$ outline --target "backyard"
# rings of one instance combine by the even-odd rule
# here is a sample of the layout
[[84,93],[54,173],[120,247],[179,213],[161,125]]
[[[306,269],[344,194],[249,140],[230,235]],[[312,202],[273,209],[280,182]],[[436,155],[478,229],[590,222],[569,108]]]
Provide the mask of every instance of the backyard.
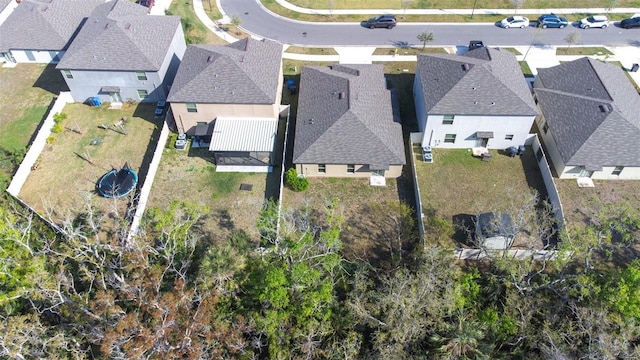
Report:
[[440,219],[450,226],[454,225],[456,232],[451,236],[438,237],[438,232],[447,227],[440,224],[441,228],[435,229],[429,228],[436,225],[425,225],[427,243],[434,242],[446,248],[463,247],[469,245],[467,237],[469,233],[457,225],[469,226],[471,217],[487,212],[501,212],[512,216],[531,206],[532,193],[540,194],[541,199],[546,198],[546,192],[541,175],[531,149],[527,148],[523,156],[512,158],[500,151],[492,150],[493,156],[489,161],[483,161],[479,158],[473,157],[468,149],[433,149],[433,163],[426,163],[421,160],[421,148],[415,145],[413,149],[425,224],[439,224],[433,219]]
[[33,64],[20,64],[13,68],[0,68],[0,115],[0,147],[9,152],[25,150],[34,132],[37,128],[53,99],[62,90],[66,90],[66,85],[59,71],[55,69],[55,65]]
[[[109,109],[109,103],[98,107],[90,107],[83,104],[75,103],[66,105],[63,112],[67,117],[62,123],[62,132],[54,133],[50,136],[44,149],[33,168],[19,195],[26,202],[42,214],[57,223],[76,218],[79,214],[87,212],[89,205],[93,206],[96,214],[102,214],[113,220],[119,220],[124,217],[130,198],[108,199],[96,195],[96,184],[103,174],[112,169],[120,169],[126,162],[134,170],[138,172],[140,183],[144,180],[150,158],[159,135],[162,119],[154,119],[155,104],[125,103],[120,110]],[[126,117],[125,121],[118,125]]]
[[[147,206],[166,210],[174,199],[192,204],[196,204],[207,210],[203,219],[203,227],[206,233],[211,235],[213,241],[223,241],[235,231],[241,230],[245,232],[257,241],[258,235],[256,226],[258,217],[266,198],[270,196],[277,196],[277,188],[279,184],[280,167],[275,168],[272,173],[246,173],[216,172],[212,155],[208,150],[203,148],[182,150],[176,150],[169,141],[153,183],[153,187]],[[251,186],[251,190],[240,190],[240,184],[246,184]]]

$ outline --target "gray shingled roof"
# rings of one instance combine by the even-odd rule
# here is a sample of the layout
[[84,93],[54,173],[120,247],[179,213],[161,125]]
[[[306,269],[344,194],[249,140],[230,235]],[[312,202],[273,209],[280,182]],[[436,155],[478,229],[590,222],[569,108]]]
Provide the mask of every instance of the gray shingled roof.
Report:
[[401,124],[394,121],[390,91],[385,88],[383,69],[382,65],[334,65],[329,67],[307,66],[302,69],[301,76],[294,145],[293,163],[327,164],[368,164],[371,169],[378,170],[386,169],[391,165],[405,164],[405,159]]
[[538,112],[529,88],[514,54],[509,52],[490,48],[479,48],[461,55],[447,54],[425,54],[418,55],[417,73],[419,73],[427,112],[431,114],[479,115],[537,115]]
[[7,52],[12,49],[19,50],[46,50],[59,51],[65,49],[80,25],[98,5],[103,4],[105,0],[23,0],[0,26],[0,52]]
[[88,70],[136,71],[158,71],[163,63],[174,36],[180,25],[180,18],[176,16],[154,16],[148,15],[148,9],[127,0],[113,0],[96,8],[71,44],[58,65],[57,69]]
[[257,40],[249,38],[226,45],[189,45],[184,55],[168,97],[168,101],[175,102],[214,103],[229,104],[274,104],[280,91],[280,73],[283,48],[281,44],[268,40]]
[[640,166],[640,96],[620,68],[616,66],[586,57],[549,68],[539,70],[538,76],[542,86],[535,89],[537,99],[564,163],[573,166],[584,166],[589,170],[599,170],[604,166]]

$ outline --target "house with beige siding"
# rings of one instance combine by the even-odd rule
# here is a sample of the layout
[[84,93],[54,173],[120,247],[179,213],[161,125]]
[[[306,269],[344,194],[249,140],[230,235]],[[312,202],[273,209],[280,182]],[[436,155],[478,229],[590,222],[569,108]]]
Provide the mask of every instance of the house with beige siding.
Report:
[[12,4],[6,7],[7,16],[0,26],[0,56],[8,63],[57,63],[64,54],[71,41],[96,7],[101,4],[106,0],[20,0],[16,6],[16,0],[11,0]]
[[193,139],[192,145],[207,146],[215,158],[216,171],[270,171],[273,164],[273,155],[280,112],[283,80],[282,63],[283,45],[266,39],[260,40],[246,38],[227,45],[189,45],[182,60],[168,98],[177,132],[186,134]]
[[640,96],[619,66],[585,57],[549,68],[539,69],[538,76],[534,84],[536,98],[542,114],[536,120],[546,152],[559,178],[626,179],[640,179]]
[[403,165],[406,163],[401,126],[399,115],[392,105],[391,91],[387,89],[382,65],[341,65],[326,66],[306,66],[302,68],[294,139],[293,162],[299,174],[310,177],[358,177],[393,178],[401,175]]
[[113,0],[98,6],[84,24],[56,67],[60,71],[70,90],[73,99],[78,102],[84,102],[93,97],[97,97],[103,102],[109,102],[113,105],[127,101],[154,102],[166,99],[169,87],[172,82],[186,47],[183,30],[178,16],[149,16],[147,8],[127,0]]
[[503,149],[513,146],[524,145],[538,111],[533,99],[532,94],[514,54],[503,50],[483,47],[460,54],[422,54],[418,55],[414,86],[414,99],[419,129],[419,133],[412,134],[412,142],[421,143],[423,148],[428,146],[443,148],[468,148],[477,147]]

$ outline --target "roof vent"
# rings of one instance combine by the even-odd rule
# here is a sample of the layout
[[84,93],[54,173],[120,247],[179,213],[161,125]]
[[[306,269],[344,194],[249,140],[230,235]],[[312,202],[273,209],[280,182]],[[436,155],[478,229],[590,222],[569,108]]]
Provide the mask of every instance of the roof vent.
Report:
[[125,25],[125,29],[128,30],[131,28],[131,23],[126,23]]
[[479,103],[476,101],[474,101],[473,104],[476,105]]
[[470,89],[475,90],[477,89],[477,88],[475,86]]
[[612,104],[605,103],[607,104],[603,104],[599,105],[599,108],[601,112],[608,113],[612,111],[613,109],[611,105]]
[[314,124],[314,119],[312,118],[308,120],[308,122],[310,125]]
[[492,101],[491,104],[491,105],[495,105],[496,103]]
[[[214,56],[213,55],[209,55],[207,59],[207,62],[212,62],[214,60]],[[218,74],[214,75],[217,76],[217,75]]]
[[342,99],[346,98],[346,92],[341,92],[338,94],[338,98],[340,99]]
[[465,71],[469,71],[470,67],[471,66],[467,63],[463,64],[462,65],[462,70]]

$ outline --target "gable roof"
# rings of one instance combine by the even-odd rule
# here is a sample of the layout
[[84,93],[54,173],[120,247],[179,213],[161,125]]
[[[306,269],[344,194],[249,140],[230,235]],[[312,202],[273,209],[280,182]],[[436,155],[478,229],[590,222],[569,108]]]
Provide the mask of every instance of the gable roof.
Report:
[[390,91],[386,89],[382,65],[334,65],[329,67],[311,66],[302,67],[295,134],[293,158],[293,163],[334,164],[368,164],[372,170],[388,169],[389,165],[404,165],[405,161],[401,124],[394,120]]
[[0,52],[7,52],[11,50],[46,50],[59,51],[65,49],[83,22],[99,4],[103,4],[105,0],[22,0],[13,11],[0,26]]
[[417,59],[417,69],[423,92],[427,112],[434,114],[471,115],[537,115],[537,109],[526,81],[514,54],[507,51],[483,47],[473,50],[461,55],[447,54],[418,54]]
[[280,73],[283,48],[281,44],[268,40],[258,40],[246,38],[227,45],[188,45],[175,78],[168,98],[169,102],[183,102],[229,104],[274,104],[280,91]]
[[541,87],[536,87],[535,91],[539,105],[546,120],[561,157],[567,165],[582,166],[591,171],[601,170],[603,166],[640,166],[640,97],[621,69],[614,65],[586,57],[549,68],[539,70],[538,76]]
[[147,14],[148,9],[127,0],[113,0],[96,8],[69,47],[56,68],[61,69],[84,70],[158,71],[162,64],[171,45],[174,36],[180,26],[180,18],[176,16],[152,16]]

